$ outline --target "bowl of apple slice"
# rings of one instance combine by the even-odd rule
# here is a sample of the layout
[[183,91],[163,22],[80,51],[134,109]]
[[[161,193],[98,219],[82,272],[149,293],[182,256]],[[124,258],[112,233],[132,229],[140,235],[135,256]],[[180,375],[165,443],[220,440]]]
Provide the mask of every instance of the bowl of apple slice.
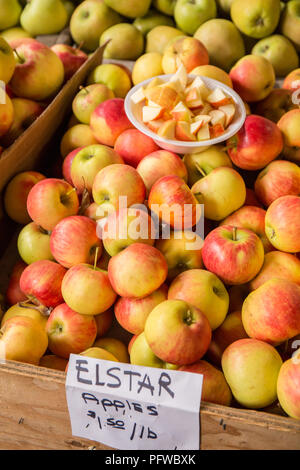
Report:
[[125,101],[125,110],[128,118],[136,128],[153,139],[163,149],[182,154],[200,152],[213,145],[222,143],[237,133],[243,125],[246,118],[246,111],[243,101],[235,91],[219,81],[205,77],[188,74],[182,64],[174,75],[161,75],[147,80],[133,87],[127,95]]

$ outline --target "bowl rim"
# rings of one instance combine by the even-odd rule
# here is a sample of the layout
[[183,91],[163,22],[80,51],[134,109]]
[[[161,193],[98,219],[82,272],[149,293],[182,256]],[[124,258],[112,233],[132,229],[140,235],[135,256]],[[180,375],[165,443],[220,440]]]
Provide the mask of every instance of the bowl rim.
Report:
[[154,79],[158,78],[166,81],[176,74],[164,74],[162,75],[154,76],[134,86],[127,94],[125,98],[124,105],[126,114],[131,123],[141,132],[152,138],[155,142],[180,147],[193,148],[191,149],[220,144],[233,136],[242,128],[247,116],[245,105],[242,99],[234,89],[217,80],[201,75],[188,74],[188,77],[193,79],[198,76],[202,79],[204,83],[210,86],[214,85],[222,89],[232,97],[241,114],[240,118],[234,124],[232,128],[218,137],[203,141],[192,141],[194,142],[166,139],[159,136],[145,125],[141,124],[134,114],[131,108],[131,97],[136,91],[142,87],[144,87]]

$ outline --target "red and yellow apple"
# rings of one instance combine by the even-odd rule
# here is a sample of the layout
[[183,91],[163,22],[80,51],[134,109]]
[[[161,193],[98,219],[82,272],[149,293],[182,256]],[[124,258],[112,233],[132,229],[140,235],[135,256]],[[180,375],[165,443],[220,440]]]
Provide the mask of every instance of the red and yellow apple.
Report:
[[273,246],[277,249],[285,252],[296,253],[300,251],[300,196],[283,196],[275,200],[268,208],[265,219],[265,229],[267,237]]
[[159,150],[158,145],[149,137],[142,133],[136,129],[129,129],[120,134],[115,143],[114,150],[124,159],[125,164],[133,166],[135,168],[137,167],[143,158],[150,154]]
[[295,283],[300,286],[300,260],[295,256],[289,253],[278,251],[273,251],[266,254],[263,265],[260,271],[256,277],[251,281],[249,286],[251,291],[257,289],[266,282],[273,278],[284,279]]
[[64,79],[69,80],[88,58],[87,54],[86,54],[78,48],[72,47],[66,44],[54,44],[51,49],[59,58],[63,64],[64,70]]

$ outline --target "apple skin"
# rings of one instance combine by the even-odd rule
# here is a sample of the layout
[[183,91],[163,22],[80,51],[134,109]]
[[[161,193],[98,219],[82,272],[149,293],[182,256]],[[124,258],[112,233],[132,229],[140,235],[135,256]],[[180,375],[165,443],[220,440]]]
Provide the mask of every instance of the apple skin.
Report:
[[[62,293],[64,300],[71,309],[83,315],[97,315],[102,313],[109,309],[114,303],[117,297],[111,285],[107,272],[91,265],[87,264],[77,264],[68,270],[62,282]],[[89,300],[87,303],[87,297]]]
[[203,76],[217,80],[222,83],[230,87],[230,88],[234,88],[233,87],[232,81],[229,75],[225,71],[220,68],[213,65],[202,65],[204,66],[199,66],[197,67],[193,70],[191,72],[192,75],[198,75]]
[[64,68],[64,77],[65,81],[69,80],[83,64],[88,58],[87,54],[77,48],[75,48],[65,44],[56,44],[51,47],[52,51],[59,57],[63,64]]
[[234,227],[229,225],[225,225],[214,229],[206,238],[202,250],[202,256],[204,264],[208,270],[217,275],[225,284],[234,285],[244,284],[252,280],[260,270],[263,264],[264,258],[264,250],[263,245],[259,237],[253,232],[247,229]]
[[153,185],[162,177],[171,175],[175,175],[181,178],[187,183],[187,170],[185,165],[181,158],[175,153],[164,150],[158,150],[150,153],[141,160],[136,169],[143,179],[148,195]]
[[83,148],[75,155],[71,165],[71,178],[77,191],[82,194],[86,188],[91,194],[94,181],[96,176],[100,170],[109,165],[116,164],[122,164],[123,160],[119,154],[107,146],[97,144],[95,145],[90,145]]
[[294,337],[300,333],[300,318],[299,314],[300,308],[300,286],[292,282],[285,279],[271,278],[271,279],[249,294],[244,303],[242,309],[242,319],[245,330],[250,337],[267,342],[275,346]]
[[192,364],[202,358],[207,350],[211,340],[211,329],[208,321],[205,315],[197,308],[182,300],[166,300],[153,309],[146,321],[145,328],[145,336],[149,346],[155,355],[165,362],[180,365]]
[[6,135],[11,127],[13,123],[14,115],[14,110],[12,102],[10,98],[6,92],[5,97],[5,102],[0,104],[0,137],[2,137]]
[[186,69],[187,73],[189,73],[198,66],[205,65],[209,64],[209,56],[207,51],[204,45],[198,39],[184,36],[177,39],[171,44],[167,46],[164,52],[162,62],[162,67],[165,74],[170,74],[175,73],[178,68],[177,58],[182,62]]
[[124,67],[119,64],[107,63],[98,66],[90,73],[87,79],[87,85],[100,84],[106,86],[112,92],[112,96],[105,98],[107,99],[111,99],[115,97],[124,99],[132,86],[131,76],[131,72],[124,65]]
[[282,85],[282,88],[286,90],[294,91],[300,88],[298,81],[300,80],[300,68],[297,68],[291,72],[286,76],[284,81]]
[[178,366],[166,362],[162,360],[154,354],[149,345],[146,339],[144,331],[137,336],[133,336],[134,340],[130,346],[130,363],[136,365],[141,365],[139,366],[158,368],[162,369],[177,370]]
[[203,0],[192,2],[188,0],[180,0],[176,2],[174,12],[174,18],[178,27],[187,34],[192,35],[195,33],[200,25],[213,18],[216,18],[217,14],[217,6],[215,1]]
[[[0,349],[1,353],[0,354],[3,359],[10,360],[37,365],[46,351],[48,344],[48,338],[45,328],[35,319],[23,316],[16,316],[6,321],[1,330]],[[19,341],[21,337],[23,341]]]
[[109,215],[103,228],[101,234],[101,238],[105,249],[110,256],[114,256],[128,246],[134,243],[144,243],[150,245],[154,245],[155,239],[155,232],[152,236],[152,220],[149,214],[143,210],[132,208],[124,208]]
[[59,357],[55,355],[49,354],[50,355],[45,355],[41,358],[39,363],[39,367],[50,368],[50,369],[59,370],[64,372],[68,363],[66,359]]
[[296,253],[300,251],[300,197],[296,196],[282,196],[274,201],[267,210],[265,221],[265,228],[266,234],[273,246],[277,249],[285,252]]
[[55,227],[51,234],[50,241],[50,245],[51,251],[56,261],[66,268],[70,268],[78,264],[83,263],[91,264],[95,261],[95,257],[100,258],[102,251],[102,244],[97,235],[97,226],[95,222],[89,218],[84,216],[71,216],[60,221]]
[[16,303],[9,308],[4,314],[1,320],[1,329],[5,322],[12,318],[18,316],[25,317],[29,317],[39,322],[43,328],[46,328],[46,324],[47,322],[48,316],[40,312],[38,308],[33,304],[27,303],[22,306],[23,304]]
[[102,360],[112,361],[115,362],[119,362],[117,358],[112,354],[106,350],[102,348],[96,347],[92,347],[83,352],[79,354],[83,356],[91,357]]
[[23,301],[27,300],[26,295],[21,291],[19,283],[22,274],[24,270],[28,265],[22,261],[18,261],[14,266],[11,273],[8,286],[6,292],[6,301],[9,305],[13,305]]
[[52,261],[46,260],[40,260],[42,261],[37,261],[26,267],[21,276],[20,281],[20,287],[21,289],[27,297],[35,299],[43,305],[47,307],[55,307],[63,301],[61,290],[62,281],[67,270],[62,266]]
[[297,355],[283,363],[279,373],[277,384],[277,393],[279,402],[284,411],[291,417],[295,419],[300,419],[300,361],[299,350]]
[[226,317],[228,311],[229,301],[228,293],[224,285],[216,275],[203,269],[191,269],[178,275],[171,284],[168,293],[168,300],[182,300],[198,308],[208,319],[211,329],[214,330],[222,324]]
[[14,55],[13,50],[7,41],[2,37],[0,37],[0,80],[7,84],[9,82],[13,75],[16,65],[16,61]]
[[45,176],[40,173],[33,171],[28,171],[17,174],[9,183],[6,188],[4,196],[4,206],[7,213],[14,221],[21,224],[25,224],[30,223],[31,219],[27,211],[27,198],[30,191],[35,184],[42,180],[45,180]]
[[288,112],[282,116],[278,123],[278,126],[282,133],[284,137],[284,145],[283,154],[286,159],[300,163],[300,136],[299,138],[300,109],[296,109]]
[[255,182],[255,193],[264,206],[268,207],[273,202],[280,197],[290,195],[298,196],[300,187],[300,168],[294,163],[283,160],[277,160],[270,163],[258,176]]
[[70,309],[67,304],[64,303],[57,306],[51,313],[47,321],[46,328],[49,340],[48,349],[54,354],[63,358],[68,359],[70,354],[78,354],[92,346],[96,338],[97,332],[97,326],[93,316],[85,315],[81,315]]
[[82,87],[75,97],[72,104],[72,109],[74,114],[78,120],[84,124],[88,124],[89,126],[91,115],[95,108],[105,100],[114,98],[115,96],[112,90],[109,89],[106,85],[102,84],[94,84],[84,87]]
[[202,374],[203,376],[203,381],[201,401],[213,403],[225,406],[230,406],[232,399],[232,394],[230,389],[226,381],[223,373],[205,360],[201,360],[193,364],[186,366],[182,366],[177,370],[186,372]]
[[260,271],[256,277],[250,282],[250,290],[253,291],[257,289],[261,286],[266,282],[273,278],[284,279],[296,283],[300,286],[300,260],[295,256],[289,253],[285,253],[280,251],[273,251],[266,254],[263,265]]
[[262,341],[251,339],[241,339],[231,344],[224,352],[222,358],[222,367],[225,378],[234,396],[238,403],[247,408],[260,409],[272,404],[277,399],[276,385],[279,372],[282,362],[280,355],[274,347]]
[[104,337],[109,330],[112,324],[114,316],[113,309],[111,308],[98,315],[94,316],[96,322],[97,328],[97,338]]
[[146,297],[159,288],[166,280],[168,270],[166,260],[159,250],[149,245],[138,243],[134,243],[110,259],[108,267],[108,273],[111,284],[116,293],[122,297],[128,297],[136,299]]
[[146,319],[153,309],[159,304],[167,299],[168,288],[164,283],[160,288],[144,298],[139,299],[120,297],[115,304],[114,309],[115,316],[120,325],[127,331],[135,335],[140,335],[144,330]]
[[136,204],[143,204],[146,196],[146,189],[143,181],[137,170],[128,165],[120,164],[114,164],[105,167],[100,171],[97,174],[94,180],[92,191],[94,201],[103,209],[104,213],[109,213],[120,209],[121,204],[120,197],[127,198],[124,202],[126,208]]
[[13,76],[10,82],[11,89],[16,96],[37,101],[42,101],[48,99],[58,92],[64,81],[64,67],[62,62],[50,48],[43,44],[33,39],[27,38],[12,40],[10,44],[17,53],[20,59],[16,58],[17,64]]
[[292,91],[284,89],[274,89],[265,99],[259,102],[254,104],[253,109],[254,114],[260,115],[276,123],[277,123],[284,114],[289,111],[298,107],[292,102]]
[[138,335],[133,335],[131,339],[128,344],[128,352],[130,356],[131,352],[133,344],[138,337]]
[[252,55],[247,55],[243,57],[234,65],[229,74],[232,81],[234,90],[240,95],[243,100],[249,103],[260,101],[267,97],[273,89],[275,82],[275,73],[272,64],[266,59],[264,57]]
[[59,221],[69,216],[77,214],[79,207],[79,201],[75,189],[70,184],[63,180],[54,178],[47,178],[40,181],[32,187],[28,195],[27,202],[27,211],[34,222],[48,231],[52,231]]
[[263,117],[255,115],[246,116],[245,122],[241,130],[227,141],[228,151],[230,157],[233,163],[238,167],[247,170],[258,170],[263,168],[267,165],[279,155],[283,149],[283,137],[277,126],[271,121]]
[[93,134],[89,126],[85,124],[77,123],[68,128],[63,137],[60,146],[60,150],[62,158],[64,158],[72,151],[80,147],[85,147],[93,145],[98,144],[98,143]]
[[23,227],[19,234],[17,244],[19,253],[21,257],[28,265],[36,261],[43,260],[54,260],[53,256],[50,249],[50,233],[46,231],[33,222]]
[[163,74],[162,63],[162,55],[157,52],[149,52],[140,56],[134,65],[132,73],[132,79],[134,86],[146,80]]
[[73,182],[71,176],[71,169],[72,163],[75,157],[80,150],[82,150],[83,147],[79,147],[69,153],[65,158],[63,162],[62,170],[63,176],[66,181],[73,186]]
[[213,332],[212,339],[205,357],[211,362],[218,367],[220,367],[223,353],[228,346],[234,342],[241,339],[248,338],[248,336],[243,326],[242,319],[240,311],[235,311],[228,314],[226,318],[222,324]]
[[113,147],[114,146],[119,135],[126,130],[133,128],[133,126],[127,117],[124,107],[124,100],[120,98],[115,98],[102,102],[93,112],[90,121],[90,126],[94,136],[99,143]]
[[109,352],[115,356],[119,362],[125,363],[129,363],[129,355],[127,349],[127,348],[123,342],[117,339],[109,337],[104,337],[106,338],[101,338],[96,340],[94,344],[94,347],[98,347],[103,349]]
[[154,152],[159,150],[158,145],[149,137],[143,134],[137,129],[129,129],[120,134],[115,143],[114,149],[124,160],[125,164],[130,165],[136,168],[142,159],[148,155]]
[[220,226],[225,225],[229,225],[241,228],[245,228],[253,231],[261,240],[263,244],[265,253],[267,253],[274,250],[274,248],[268,239],[265,233],[265,219],[266,211],[261,208],[253,206],[249,206],[245,205],[224,219],[220,224]]
[[[201,207],[192,192],[183,179],[175,175],[161,177],[152,187],[148,199],[148,205],[152,212],[159,216],[160,220],[168,224],[174,229],[182,230],[192,228],[200,220],[202,213]],[[166,211],[161,209],[161,206],[169,210]]]

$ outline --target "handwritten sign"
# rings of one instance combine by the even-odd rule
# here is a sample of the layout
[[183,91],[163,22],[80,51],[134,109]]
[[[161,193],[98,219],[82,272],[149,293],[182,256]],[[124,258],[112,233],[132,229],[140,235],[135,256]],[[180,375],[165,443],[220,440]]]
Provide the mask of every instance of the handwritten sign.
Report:
[[199,374],[144,367],[102,360],[71,354],[68,369],[66,384],[66,393],[73,435],[103,443],[108,446],[122,450],[199,450],[200,428],[199,414],[202,388],[203,376]]

